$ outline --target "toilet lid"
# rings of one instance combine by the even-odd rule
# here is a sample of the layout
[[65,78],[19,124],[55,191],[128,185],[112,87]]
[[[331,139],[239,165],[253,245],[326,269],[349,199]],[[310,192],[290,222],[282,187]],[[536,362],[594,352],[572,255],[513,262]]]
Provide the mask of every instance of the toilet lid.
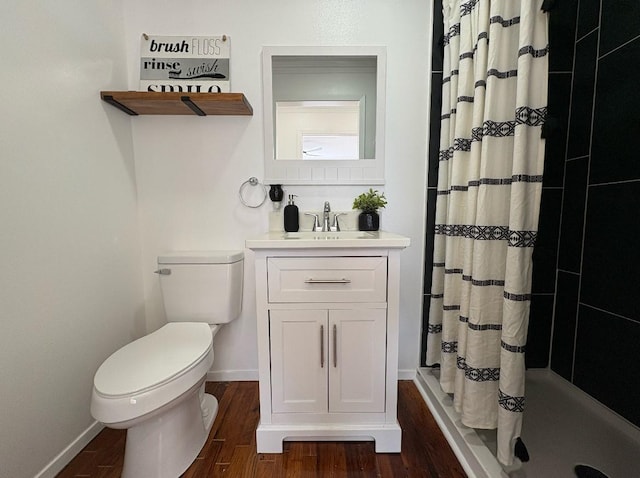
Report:
[[158,330],[127,345],[115,352],[100,366],[94,378],[94,387],[102,396],[120,396],[140,393],[154,388],[174,379],[195,366],[206,357],[212,348],[212,335],[210,326],[205,323],[186,323],[169,323]]

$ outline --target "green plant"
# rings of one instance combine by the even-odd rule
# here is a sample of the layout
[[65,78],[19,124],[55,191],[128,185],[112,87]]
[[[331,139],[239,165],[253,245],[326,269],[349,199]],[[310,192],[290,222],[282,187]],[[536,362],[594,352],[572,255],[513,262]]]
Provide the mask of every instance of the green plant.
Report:
[[353,205],[353,209],[358,209],[362,211],[367,213],[376,211],[380,208],[384,208],[387,203],[384,193],[380,194],[377,190],[373,190],[371,187],[368,192],[360,194],[359,196],[354,199]]

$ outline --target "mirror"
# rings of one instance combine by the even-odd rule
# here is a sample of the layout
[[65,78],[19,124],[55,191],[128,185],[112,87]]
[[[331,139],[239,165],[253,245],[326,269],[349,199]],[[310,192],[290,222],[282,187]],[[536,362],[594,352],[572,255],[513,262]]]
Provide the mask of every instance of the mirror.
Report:
[[364,113],[365,97],[357,101],[334,101],[330,100],[308,101],[275,101],[275,159],[280,160],[294,159],[321,160],[333,159],[338,160],[363,159],[365,155],[365,122]]
[[275,184],[384,184],[384,123],[386,56],[384,47],[265,47],[263,51],[263,82],[265,138],[265,182]]

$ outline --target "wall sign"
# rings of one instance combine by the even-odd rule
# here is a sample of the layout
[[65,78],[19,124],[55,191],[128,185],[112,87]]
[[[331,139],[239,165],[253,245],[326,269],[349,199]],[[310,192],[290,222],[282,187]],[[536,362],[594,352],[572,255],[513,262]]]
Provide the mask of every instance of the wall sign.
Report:
[[168,91],[181,92],[230,92],[230,39],[227,35],[217,36],[155,36],[143,34],[141,39],[140,68],[140,90],[162,92]]

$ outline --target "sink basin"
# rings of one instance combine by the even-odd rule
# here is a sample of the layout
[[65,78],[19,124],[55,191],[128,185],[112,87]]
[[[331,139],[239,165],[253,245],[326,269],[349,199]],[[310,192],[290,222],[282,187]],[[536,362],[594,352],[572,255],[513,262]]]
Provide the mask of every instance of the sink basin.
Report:
[[284,232],[272,231],[261,236],[245,240],[246,247],[253,250],[262,249],[311,249],[316,248],[320,249],[335,248],[404,248],[410,245],[409,238],[384,231],[356,231],[322,232],[305,231],[293,232]]
[[329,232],[299,231],[301,232],[284,232],[284,239],[297,240],[333,240],[356,239],[371,239],[375,238],[375,233],[364,231],[351,231]]

